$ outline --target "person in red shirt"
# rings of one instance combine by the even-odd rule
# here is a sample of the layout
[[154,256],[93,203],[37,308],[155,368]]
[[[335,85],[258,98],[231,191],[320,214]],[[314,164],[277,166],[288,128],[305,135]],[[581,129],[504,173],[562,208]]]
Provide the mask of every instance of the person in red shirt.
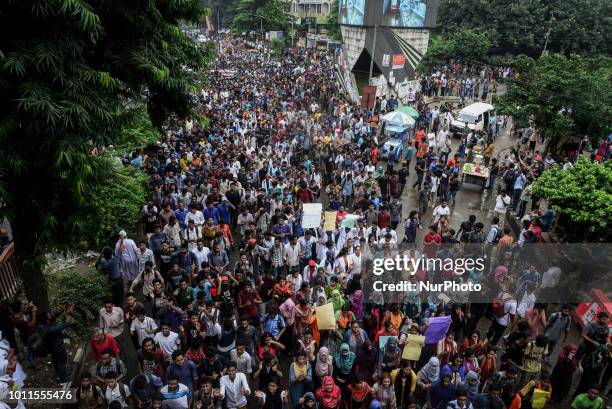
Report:
[[336,218],[336,224],[339,226],[344,218],[345,216],[349,214],[345,209],[344,206],[340,206],[339,210],[337,211]]
[[263,303],[259,295],[255,289],[249,284],[241,283],[243,287],[239,293],[237,298],[238,310],[240,316],[249,318],[254,326],[259,325],[258,314],[258,304]]
[[297,196],[302,203],[312,203],[314,200],[316,196],[314,192],[304,184],[298,188]]
[[415,136],[415,145],[417,150],[420,144],[423,140],[425,136],[426,135],[424,130],[420,127],[419,128]]
[[378,147],[374,146],[371,151],[371,161],[374,166],[376,166],[378,161],[379,152]]
[[378,216],[378,224],[379,228],[383,229],[389,226],[390,224],[390,215],[389,211],[387,207],[384,207]]
[[389,320],[388,320],[384,322],[383,328],[376,332],[375,339],[374,338],[375,344],[377,344],[378,346],[380,336],[398,336],[398,332],[392,325],[391,321]]
[[91,340],[91,345],[92,355],[95,362],[100,361],[102,353],[106,349],[110,350],[113,356],[118,356],[120,352],[120,348],[112,335],[104,333],[102,329],[100,332],[94,335]]
[[400,188],[400,181],[399,177],[398,172],[392,170],[392,174],[389,180],[389,191],[392,197],[397,197],[399,196]]
[[441,242],[441,237],[437,230],[437,226],[434,225],[430,226],[428,231],[424,237],[424,242],[423,253],[427,255],[427,256],[431,258],[435,257],[436,253]]
[[533,232],[538,242],[541,242],[542,236],[541,238],[542,231],[542,227],[541,229],[539,219],[533,219],[529,228],[529,230]]

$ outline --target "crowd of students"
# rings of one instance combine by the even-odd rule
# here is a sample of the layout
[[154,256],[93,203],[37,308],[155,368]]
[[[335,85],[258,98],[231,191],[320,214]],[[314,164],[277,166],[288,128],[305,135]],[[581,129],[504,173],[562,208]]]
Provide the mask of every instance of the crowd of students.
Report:
[[[456,227],[451,221],[453,206],[462,201],[457,182],[465,155],[428,146],[422,134],[414,145],[415,163],[410,155],[384,164],[378,156],[372,119],[381,106],[370,112],[343,98],[336,83],[331,55],[321,51],[291,50],[272,58],[263,45],[232,39],[211,66],[208,83],[197,97],[208,126],[186,119],[152,150],[134,151],[124,162],[149,174],[150,201],[143,207],[142,240],[132,240],[123,230],[114,248],[105,248],[98,266],[111,281],[113,296],[100,309],[98,333],[91,340],[93,367],[82,374],[77,390],[78,408],[167,408],[369,409],[541,409],[556,402],[574,409],[604,409],[604,394],[612,369],[608,337],[608,317],[604,312],[585,328],[580,345],[564,343],[571,326],[571,307],[536,303],[544,273],[521,258],[523,246],[540,241],[542,232],[551,227],[551,215],[539,210],[537,200],[523,207],[524,172],[555,165],[529,152],[508,159],[490,175],[489,189],[502,184],[491,223],[471,216]],[[471,272],[461,279],[486,285],[491,302],[442,301],[424,293],[410,293],[390,303],[372,289],[371,259],[404,243],[411,253],[455,258],[467,243],[489,258],[486,273]],[[401,359],[408,337],[424,334],[432,317],[451,316],[449,331],[438,342],[424,345],[418,359]],[[303,204],[320,202],[337,214],[333,229],[302,228]],[[59,341],[70,324],[73,306],[66,305],[62,318],[45,312],[41,324]],[[319,330],[315,308],[332,303],[336,328]],[[517,241],[503,221],[509,206],[526,219]],[[52,358],[59,382],[67,381],[65,350],[60,342]],[[420,203],[406,203],[400,198],[413,172]],[[444,119],[439,112],[422,124],[438,133],[444,130]],[[453,272],[423,270],[421,278],[437,281]],[[130,374],[125,360],[138,360],[139,374]],[[11,312],[15,323],[27,323],[16,305]],[[7,348],[6,362],[15,364],[14,344]],[[357,219],[354,225],[342,225],[349,214]],[[425,220],[429,221],[426,234],[419,233]],[[571,380],[580,375],[575,390]]]

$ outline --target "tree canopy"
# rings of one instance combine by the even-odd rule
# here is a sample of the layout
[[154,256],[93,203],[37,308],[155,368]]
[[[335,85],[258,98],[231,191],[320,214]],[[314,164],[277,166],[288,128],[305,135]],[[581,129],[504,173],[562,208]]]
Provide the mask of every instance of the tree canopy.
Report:
[[[4,1],[0,5],[0,127],[0,195],[7,205],[7,211],[13,230],[17,254],[23,262],[22,276],[29,298],[41,306],[48,305],[43,269],[46,263],[45,252],[52,250],[69,250],[88,237],[89,231],[98,227],[96,217],[88,201],[97,182],[108,176],[108,161],[90,153],[94,147],[127,144],[132,134],[123,130],[135,125],[144,106],[154,125],[160,127],[170,115],[184,117],[193,114],[194,102],[191,94],[204,78],[203,70],[211,59],[212,47],[196,44],[179,29],[179,22],[198,22],[205,12],[197,0],[168,0],[163,2],[110,0],[100,2],[91,0]],[[105,206],[116,205],[110,199]]]
[[549,148],[553,149],[569,136],[581,138],[586,135],[596,142],[610,133],[610,124],[612,120],[612,85],[609,80],[612,75],[612,66],[610,58],[605,57],[595,58],[584,58],[576,56],[567,58],[559,53],[540,57],[537,61],[521,55],[514,60],[514,67],[519,76],[509,81],[506,93],[496,101],[499,111],[513,116],[519,125],[525,125],[531,119],[538,130],[551,139]]
[[589,161],[583,158],[577,161],[573,167],[565,170],[558,166],[548,169],[534,182],[532,193],[539,195],[548,201],[549,206],[566,218],[570,222],[571,228],[566,230],[572,240],[601,239],[607,239],[610,232],[610,214],[612,214],[612,162],[607,161],[603,164]]
[[288,27],[288,19],[291,17],[287,14],[291,3],[287,0],[239,0],[236,6],[236,12],[232,24],[232,30],[237,33],[246,33],[255,32],[260,33],[263,26],[263,32],[270,31],[286,31]]
[[517,53],[539,54],[543,48],[549,31],[547,50],[568,54],[577,53],[585,55],[604,54],[609,55],[612,50],[612,34],[609,29],[612,24],[612,3],[607,0],[531,0],[527,1],[505,0],[441,0],[438,12],[437,33],[451,35],[468,27],[478,32],[486,33],[496,48]]
[[429,69],[447,64],[451,59],[460,60],[467,60],[468,62],[485,60],[491,44],[486,34],[476,32],[472,30],[466,29],[448,36],[440,35],[430,37],[427,52],[421,62],[423,68]]
[[327,34],[331,38],[335,40],[341,40],[342,36],[340,28],[340,25],[338,21],[338,14],[339,4],[338,0],[333,0],[331,7],[330,13],[327,18],[326,23]]

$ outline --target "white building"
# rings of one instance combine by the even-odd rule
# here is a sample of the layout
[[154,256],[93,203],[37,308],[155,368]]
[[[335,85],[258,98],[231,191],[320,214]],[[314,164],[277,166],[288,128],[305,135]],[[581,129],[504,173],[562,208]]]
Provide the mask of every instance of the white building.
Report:
[[332,4],[332,0],[292,0],[291,5],[290,12],[295,15],[301,17],[325,17],[329,15],[331,11]]

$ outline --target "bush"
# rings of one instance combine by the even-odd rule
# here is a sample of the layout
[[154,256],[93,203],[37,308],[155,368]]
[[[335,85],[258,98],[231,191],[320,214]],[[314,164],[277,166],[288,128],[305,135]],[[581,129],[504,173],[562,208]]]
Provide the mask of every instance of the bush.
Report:
[[49,287],[49,292],[53,308],[59,308],[65,300],[75,303],[75,325],[72,330],[78,337],[82,337],[91,335],[91,326],[97,321],[100,309],[104,301],[111,296],[111,289],[107,279],[102,275],[96,272],[86,275],[73,270],[68,270],[64,271],[55,271],[48,274],[47,279]]

